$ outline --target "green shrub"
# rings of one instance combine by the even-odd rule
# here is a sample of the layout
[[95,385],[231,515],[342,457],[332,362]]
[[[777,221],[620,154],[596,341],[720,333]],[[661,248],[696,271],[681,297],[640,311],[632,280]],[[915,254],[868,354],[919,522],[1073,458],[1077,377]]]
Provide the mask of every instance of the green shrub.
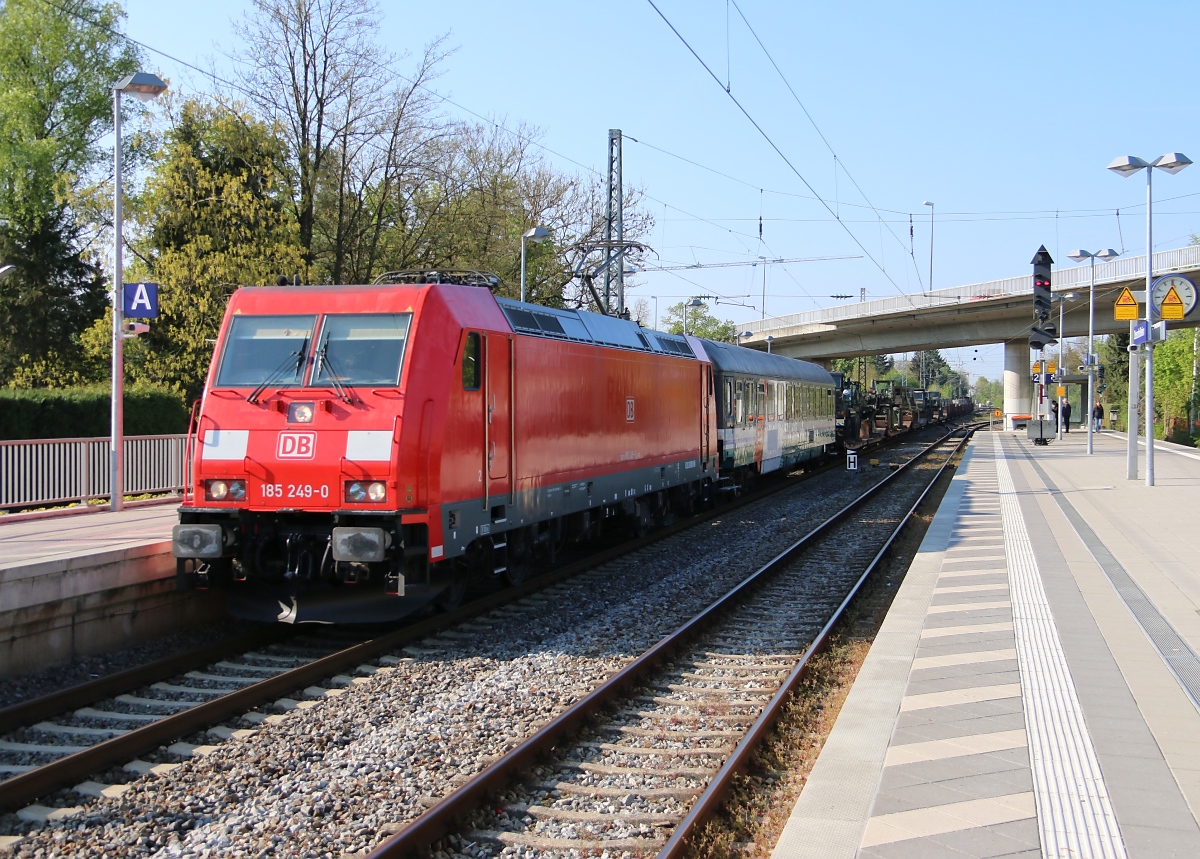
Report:
[[[0,389],[0,440],[87,437],[108,436],[110,431],[110,391],[106,386],[57,389]],[[168,388],[138,386],[126,390],[124,397],[124,433],[129,436],[182,433],[186,431],[189,413],[181,394]]]

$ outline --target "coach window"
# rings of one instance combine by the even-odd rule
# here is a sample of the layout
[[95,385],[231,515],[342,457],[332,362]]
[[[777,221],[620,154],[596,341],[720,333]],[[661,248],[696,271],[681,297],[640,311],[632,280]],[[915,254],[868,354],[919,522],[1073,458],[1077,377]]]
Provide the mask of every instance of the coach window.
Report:
[[738,379],[736,382],[736,407],[735,424],[738,426],[744,426],[746,413],[745,390],[744,380]]
[[476,332],[470,332],[467,336],[464,347],[462,361],[462,382],[465,390],[476,390],[480,389],[481,371],[481,335]]
[[761,382],[756,385],[757,397],[757,407],[756,411],[758,419],[761,421],[765,419],[765,403],[766,399],[765,392],[765,382]]
[[732,425],[734,418],[734,385],[733,380],[728,378],[724,380],[724,414],[727,425]]

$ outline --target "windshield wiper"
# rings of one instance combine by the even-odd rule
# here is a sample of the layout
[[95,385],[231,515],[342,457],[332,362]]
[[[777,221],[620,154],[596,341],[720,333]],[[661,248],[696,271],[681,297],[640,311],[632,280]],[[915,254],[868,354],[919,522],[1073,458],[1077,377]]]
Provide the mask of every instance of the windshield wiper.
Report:
[[315,381],[325,381],[321,379],[322,367],[328,367],[329,375],[328,380],[339,399],[348,404],[352,404],[354,399],[347,389],[337,377],[337,372],[328,356],[328,351],[331,335],[327,333],[321,346],[317,353],[317,362],[315,372]]
[[293,374],[298,377],[302,369],[309,340],[306,336],[299,349],[286,356],[281,364],[258,385],[247,397],[247,401],[257,405],[259,396],[272,384],[280,378],[295,358]]

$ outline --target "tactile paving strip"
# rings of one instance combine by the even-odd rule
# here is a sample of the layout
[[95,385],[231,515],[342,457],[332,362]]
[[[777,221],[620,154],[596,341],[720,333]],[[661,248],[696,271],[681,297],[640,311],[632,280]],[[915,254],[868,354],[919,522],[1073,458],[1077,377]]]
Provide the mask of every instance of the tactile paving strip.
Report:
[[1043,855],[1055,859],[1083,856],[1126,859],[1126,851],[1058,635],[999,434],[993,436],[1010,584],[1014,629]]

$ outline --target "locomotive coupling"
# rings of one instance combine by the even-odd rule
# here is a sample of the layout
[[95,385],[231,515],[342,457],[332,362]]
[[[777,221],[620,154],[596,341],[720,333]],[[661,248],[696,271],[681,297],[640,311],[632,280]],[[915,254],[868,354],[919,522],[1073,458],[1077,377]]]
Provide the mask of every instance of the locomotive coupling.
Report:
[[178,524],[172,528],[172,553],[177,558],[220,558],[224,553],[224,529],[219,524]]
[[361,563],[382,561],[391,543],[391,535],[382,528],[366,527],[333,527],[332,532],[332,543],[331,548],[333,559],[340,562],[356,562]]

